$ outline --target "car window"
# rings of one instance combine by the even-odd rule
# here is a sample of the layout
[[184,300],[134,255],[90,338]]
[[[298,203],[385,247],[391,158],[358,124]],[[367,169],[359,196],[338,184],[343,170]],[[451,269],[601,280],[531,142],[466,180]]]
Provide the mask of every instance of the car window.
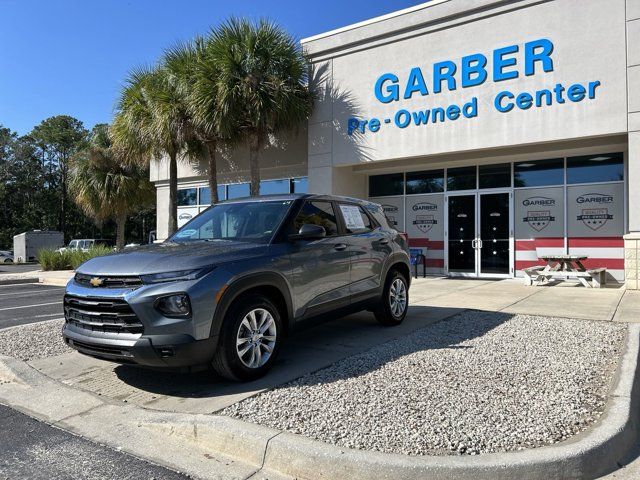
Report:
[[168,241],[183,243],[192,241],[235,240],[264,243],[271,239],[291,205],[291,201],[257,201],[253,202],[229,203],[218,204],[200,214],[174,234]]
[[293,225],[294,232],[298,232],[302,225],[307,224],[314,224],[324,227],[327,236],[336,236],[338,233],[337,222],[333,206],[330,202],[322,201],[307,201],[298,214]]
[[374,228],[369,217],[367,215],[362,208],[356,205],[352,205],[340,204],[339,207],[344,220],[347,233],[353,234],[369,232]]

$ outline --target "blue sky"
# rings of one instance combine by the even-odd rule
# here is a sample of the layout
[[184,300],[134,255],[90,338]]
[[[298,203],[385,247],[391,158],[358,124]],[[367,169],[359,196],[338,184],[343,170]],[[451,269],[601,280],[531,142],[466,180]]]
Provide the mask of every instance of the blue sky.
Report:
[[425,0],[328,0],[318,1],[288,0],[69,0],[0,0],[1,27],[0,32],[0,123],[23,135],[45,118],[59,114],[71,115],[83,121],[88,128],[97,123],[110,121],[117,95],[128,70],[137,65],[154,63],[166,47],[204,32],[230,15],[271,18],[281,24],[297,38],[302,38],[418,4]]

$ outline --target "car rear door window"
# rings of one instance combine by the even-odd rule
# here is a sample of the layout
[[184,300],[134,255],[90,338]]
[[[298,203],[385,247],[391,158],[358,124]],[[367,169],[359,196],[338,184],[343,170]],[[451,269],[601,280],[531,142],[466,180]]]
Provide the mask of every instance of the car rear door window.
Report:
[[327,201],[307,201],[298,214],[294,221],[294,231],[298,232],[302,225],[307,224],[312,224],[322,226],[325,230],[327,236],[336,236],[338,233],[338,227],[335,212],[332,203]]
[[356,205],[340,204],[339,206],[344,222],[347,235],[348,234],[352,234],[365,233],[371,231],[374,227],[371,220],[361,207]]

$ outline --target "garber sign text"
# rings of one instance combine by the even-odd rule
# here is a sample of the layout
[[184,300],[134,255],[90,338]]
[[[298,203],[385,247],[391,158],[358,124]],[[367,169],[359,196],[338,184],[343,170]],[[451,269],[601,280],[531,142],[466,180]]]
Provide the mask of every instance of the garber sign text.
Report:
[[[477,53],[465,56],[456,62],[449,60],[434,63],[429,70],[419,66],[412,67],[406,72],[396,73],[390,72],[380,75],[373,86],[373,92],[377,100],[383,104],[389,104],[418,97],[426,98],[447,91],[477,87],[489,80],[496,83],[524,76],[528,77],[554,71],[553,53],[554,46],[551,40],[542,38],[519,45],[511,45],[495,49],[488,55]],[[349,135],[379,132],[387,124],[402,129],[412,126],[422,126],[430,124],[478,117],[478,98],[474,96],[461,103],[409,110],[401,108],[385,118],[349,118],[347,128]],[[531,92],[513,92],[505,89],[496,94],[491,104],[499,113],[508,113],[516,108],[522,110],[594,99],[601,82],[596,80],[567,86],[560,83]]]

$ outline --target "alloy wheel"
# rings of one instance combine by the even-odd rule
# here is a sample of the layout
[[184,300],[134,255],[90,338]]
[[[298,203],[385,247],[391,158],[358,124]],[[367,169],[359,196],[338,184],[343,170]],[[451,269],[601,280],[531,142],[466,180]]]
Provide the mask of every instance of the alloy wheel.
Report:
[[390,308],[392,313],[394,317],[398,317],[402,316],[407,306],[407,291],[406,286],[404,282],[401,278],[397,278],[392,282],[389,294],[389,298]]
[[237,354],[241,361],[246,367],[254,369],[261,367],[267,363],[275,347],[277,339],[277,332],[275,319],[270,312],[263,308],[256,308],[247,313],[243,319],[238,330],[236,342],[236,348]]

